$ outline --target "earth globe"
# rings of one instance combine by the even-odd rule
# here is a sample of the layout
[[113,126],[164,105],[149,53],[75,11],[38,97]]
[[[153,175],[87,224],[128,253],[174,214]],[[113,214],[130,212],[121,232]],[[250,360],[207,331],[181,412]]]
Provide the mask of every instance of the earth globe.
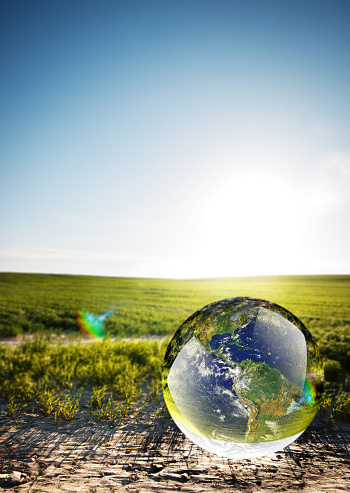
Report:
[[324,383],[323,365],[319,349],[310,333],[301,321],[290,312],[275,303],[247,297],[240,297],[214,302],[194,313],[179,327],[169,344],[165,355],[162,376],[163,395],[170,415],[180,430],[191,440],[202,448],[221,456],[231,458],[255,458],[271,454],[285,448],[304,432],[317,412]]

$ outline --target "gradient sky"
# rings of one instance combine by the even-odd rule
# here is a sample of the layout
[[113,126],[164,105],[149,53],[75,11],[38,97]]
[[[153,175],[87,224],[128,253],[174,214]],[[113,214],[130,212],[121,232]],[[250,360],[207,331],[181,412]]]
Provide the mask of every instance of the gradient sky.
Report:
[[9,0],[0,2],[0,104],[0,208],[0,271],[9,271],[180,278],[282,274],[350,274],[350,2],[337,0],[268,1],[262,0],[124,0]]

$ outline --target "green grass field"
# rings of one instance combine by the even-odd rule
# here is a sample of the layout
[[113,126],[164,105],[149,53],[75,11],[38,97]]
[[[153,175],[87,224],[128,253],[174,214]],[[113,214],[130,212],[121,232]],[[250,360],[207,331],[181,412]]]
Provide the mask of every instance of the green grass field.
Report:
[[[314,336],[319,346],[325,362],[326,380],[337,386],[337,394],[344,397],[339,409],[349,405],[347,396],[350,367],[350,276],[322,276],[262,277],[198,280],[171,280],[52,275],[0,273],[0,339],[35,334],[34,340],[25,342],[15,347],[0,343],[0,396],[5,401],[8,415],[30,407],[48,414],[55,412],[58,418],[71,418],[79,406],[80,392],[87,388],[91,389],[88,409],[97,416],[110,418],[127,414],[134,405],[133,412],[145,405],[141,390],[147,388],[149,398],[158,398],[162,362],[167,342],[154,341],[122,342],[121,338],[153,335],[170,337],[187,317],[203,306],[219,299],[246,296],[261,298],[281,305],[301,319]],[[105,321],[107,340],[93,344],[58,344],[49,341],[52,334],[65,334],[71,337],[80,335],[76,313],[83,308],[98,315],[110,310],[115,310]],[[116,337],[116,341],[109,340],[109,336]]]

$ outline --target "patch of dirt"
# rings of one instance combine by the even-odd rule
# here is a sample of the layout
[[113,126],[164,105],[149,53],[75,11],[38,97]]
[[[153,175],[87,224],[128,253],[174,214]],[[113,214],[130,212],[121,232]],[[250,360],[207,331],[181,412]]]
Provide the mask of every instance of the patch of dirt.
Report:
[[261,459],[239,460],[229,460],[209,453],[196,446],[183,435],[169,418],[159,416],[153,419],[150,413],[142,416],[142,420],[130,417],[115,425],[94,422],[83,412],[74,421],[56,425],[53,418],[30,414],[20,417],[17,423],[6,418],[4,414],[0,415],[0,489],[16,492],[47,493],[65,492],[100,493],[110,492],[127,493],[161,493],[177,491],[196,493],[280,492],[329,493],[350,491],[350,430],[348,424],[339,422],[329,425],[326,420],[317,417],[304,434],[286,449]]
[[[60,335],[55,334],[51,334],[47,339],[50,343],[57,344],[64,344],[64,345],[81,343],[82,344],[101,342],[104,338],[89,338],[78,333],[78,335],[74,336],[73,335],[69,336],[64,334]],[[27,342],[33,342],[38,337],[37,334],[21,334],[20,336],[4,338],[0,341],[2,345],[14,347]],[[150,336],[131,337],[117,338],[116,336],[109,338],[112,343],[116,341],[131,342],[154,341],[161,341],[165,340],[170,336],[148,335]]]

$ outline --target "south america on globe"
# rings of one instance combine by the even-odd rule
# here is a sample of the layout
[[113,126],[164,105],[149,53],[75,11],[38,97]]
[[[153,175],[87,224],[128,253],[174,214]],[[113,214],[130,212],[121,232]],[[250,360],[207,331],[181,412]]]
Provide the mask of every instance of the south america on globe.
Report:
[[267,301],[245,297],[215,301],[191,315],[178,329],[170,342],[165,355],[162,376],[163,395],[169,412],[176,424],[185,435],[202,448],[221,456],[236,458],[250,458],[264,456],[281,450],[299,437],[311,422],[317,411],[324,383],[323,365],[319,349],[310,333],[299,319],[281,306]]

